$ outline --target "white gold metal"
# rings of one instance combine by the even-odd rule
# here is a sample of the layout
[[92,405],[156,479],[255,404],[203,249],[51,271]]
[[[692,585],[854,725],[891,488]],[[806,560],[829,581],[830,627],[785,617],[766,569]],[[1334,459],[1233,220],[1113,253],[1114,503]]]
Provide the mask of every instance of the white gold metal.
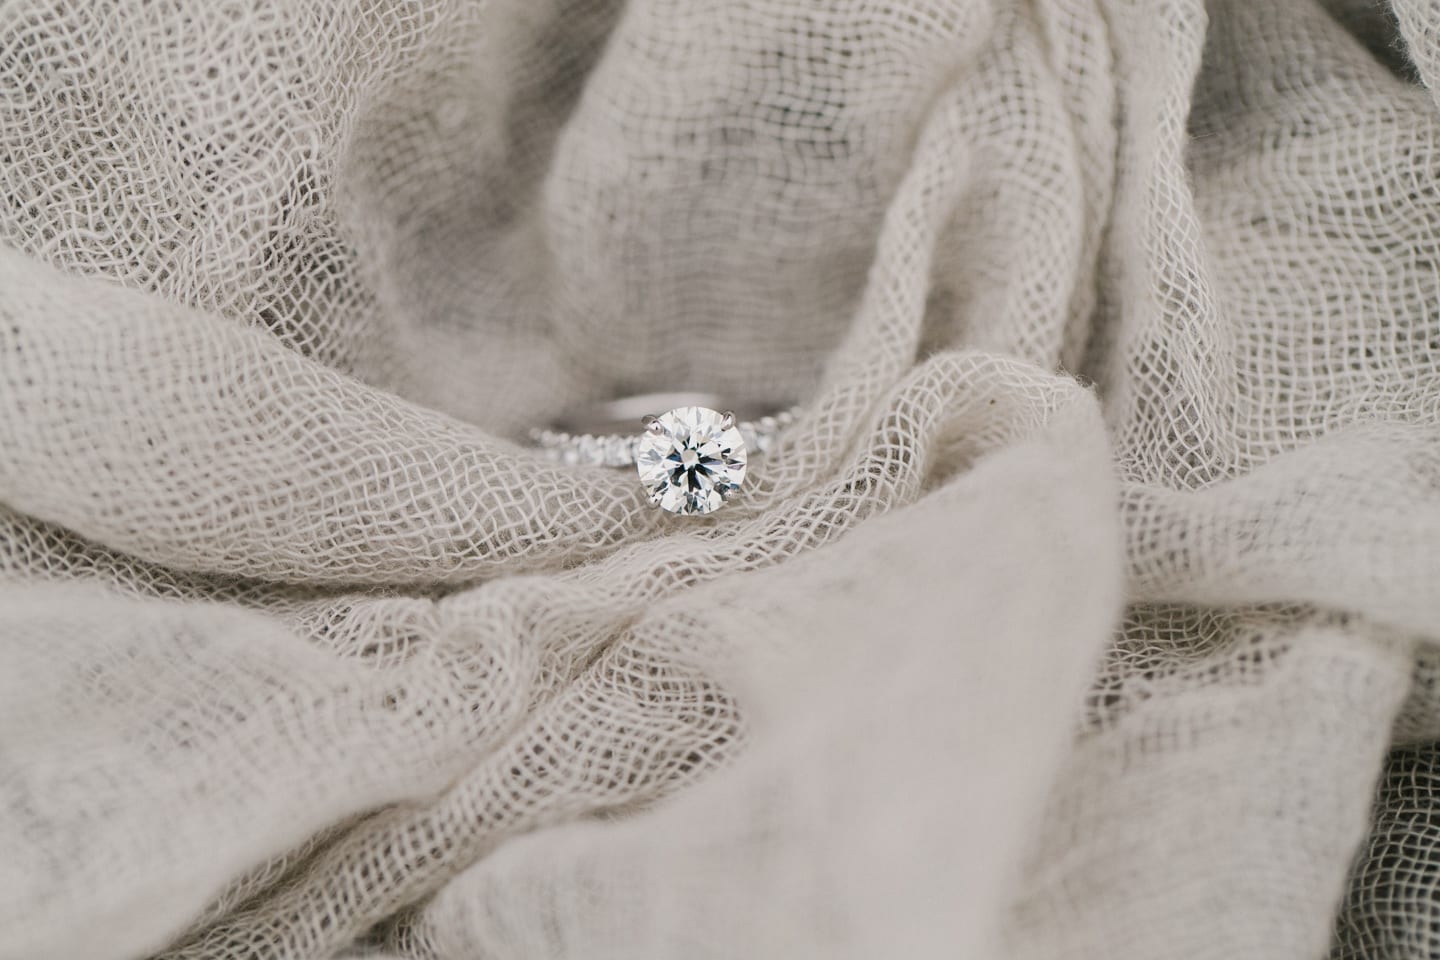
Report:
[[[773,407],[733,410],[723,406],[718,397],[705,394],[657,393],[625,397],[599,404],[584,414],[564,417],[548,428],[538,428],[530,430],[530,438],[551,460],[574,465],[622,467],[635,466],[638,445],[643,435],[659,436],[665,432],[658,419],[667,412],[686,407],[695,407],[724,411],[722,429],[738,428],[749,455],[764,454],[773,444],[777,436],[795,420],[795,408],[771,412]],[[643,428],[639,432],[633,428],[637,423]]]

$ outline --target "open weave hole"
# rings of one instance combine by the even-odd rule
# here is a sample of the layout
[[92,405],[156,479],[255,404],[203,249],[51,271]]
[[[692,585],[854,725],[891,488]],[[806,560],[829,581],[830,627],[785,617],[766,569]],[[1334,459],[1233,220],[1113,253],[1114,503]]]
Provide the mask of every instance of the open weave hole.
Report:
[[[1407,957],[1433,954],[1440,719],[1440,213],[1440,11],[1418,0],[830,0],[319,0],[307,3],[0,0],[0,960],[45,958],[906,957]],[[579,403],[663,388],[803,405],[798,419],[724,512],[690,524],[652,510],[628,473],[548,463],[522,443],[526,430]]]

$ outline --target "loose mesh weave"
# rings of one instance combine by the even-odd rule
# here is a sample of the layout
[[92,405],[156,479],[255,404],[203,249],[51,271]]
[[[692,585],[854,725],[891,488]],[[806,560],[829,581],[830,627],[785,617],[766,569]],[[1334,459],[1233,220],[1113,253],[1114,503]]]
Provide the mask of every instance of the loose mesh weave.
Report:
[[[1035,958],[1423,957],[1440,945],[1440,103],[1440,9],[1419,0],[1215,0],[378,0],[0,1],[0,958],[18,958]],[[519,440],[561,410],[624,392],[685,388],[804,404],[800,420],[726,511],[689,524],[650,509],[628,473],[548,464]]]

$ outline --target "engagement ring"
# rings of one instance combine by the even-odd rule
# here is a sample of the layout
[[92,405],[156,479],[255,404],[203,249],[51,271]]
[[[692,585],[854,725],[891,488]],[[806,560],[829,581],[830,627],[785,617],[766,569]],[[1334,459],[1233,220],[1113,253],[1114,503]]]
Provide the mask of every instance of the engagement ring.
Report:
[[[763,454],[771,447],[777,434],[795,419],[793,408],[742,420],[714,396],[699,394],[645,394],[610,401],[582,416],[565,417],[550,428],[531,430],[531,439],[553,459],[562,463],[620,467],[634,466],[651,502],[672,513],[687,515],[709,514],[730,500],[745,482],[748,458]],[[638,431],[628,435],[620,431],[631,425]]]

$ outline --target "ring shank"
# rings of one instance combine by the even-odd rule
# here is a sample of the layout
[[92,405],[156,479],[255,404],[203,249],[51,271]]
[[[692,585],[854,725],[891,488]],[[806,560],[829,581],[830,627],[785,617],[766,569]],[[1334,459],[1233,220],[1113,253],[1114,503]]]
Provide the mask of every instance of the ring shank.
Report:
[[781,405],[752,404],[744,406],[729,404],[718,395],[694,392],[658,392],[624,397],[595,404],[590,409],[572,411],[557,419],[551,429],[575,435],[633,434],[640,429],[642,418],[648,415],[659,415],[678,407],[695,406],[735,413],[738,420],[744,421],[755,420],[783,409]]
[[535,428],[530,431],[531,440],[552,459],[562,463],[613,466],[632,466],[635,461],[636,448],[644,416],[657,416],[681,407],[696,406],[735,414],[737,427],[751,455],[766,453],[778,433],[786,428],[796,417],[797,408],[780,409],[764,405],[735,406],[726,403],[717,395],[701,393],[650,393],[630,396],[600,403],[586,413],[576,413],[556,420],[552,427],[545,429]]

